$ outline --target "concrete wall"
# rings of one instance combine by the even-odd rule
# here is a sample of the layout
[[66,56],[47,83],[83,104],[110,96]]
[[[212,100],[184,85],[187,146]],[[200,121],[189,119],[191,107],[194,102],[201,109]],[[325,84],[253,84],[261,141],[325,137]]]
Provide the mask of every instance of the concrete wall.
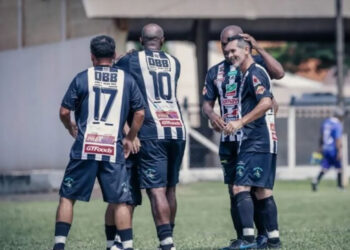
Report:
[[90,38],[82,38],[64,42],[18,50],[4,52],[0,52],[0,73],[1,77],[0,90],[0,113],[1,117],[0,128],[0,171],[26,169],[51,169],[64,168],[67,164],[70,147],[73,141],[59,121],[58,112],[61,100],[70,82],[76,74],[91,65],[89,47]]

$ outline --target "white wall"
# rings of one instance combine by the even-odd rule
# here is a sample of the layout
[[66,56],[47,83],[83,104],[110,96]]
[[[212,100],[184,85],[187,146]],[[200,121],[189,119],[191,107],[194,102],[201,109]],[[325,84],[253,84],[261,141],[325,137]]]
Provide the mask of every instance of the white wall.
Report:
[[58,112],[62,98],[70,82],[76,74],[91,65],[89,49],[90,38],[83,38],[59,43],[3,52],[0,53],[0,139],[0,171],[17,169],[58,168],[64,168],[68,161],[70,148],[73,141],[59,120]]

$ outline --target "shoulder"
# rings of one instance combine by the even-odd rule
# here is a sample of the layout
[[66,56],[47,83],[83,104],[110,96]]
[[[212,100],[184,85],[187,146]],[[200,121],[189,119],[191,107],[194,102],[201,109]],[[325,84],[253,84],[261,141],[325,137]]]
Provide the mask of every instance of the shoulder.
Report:
[[222,71],[223,72],[225,68],[225,62],[226,64],[225,60],[222,61],[209,68],[208,73],[208,75],[214,75],[214,76],[216,75],[218,71]]
[[168,53],[167,52],[163,52],[168,58],[172,58],[177,64],[181,64],[180,63],[177,57],[175,57],[175,56]]
[[250,74],[253,81],[254,81],[255,78],[257,78],[261,80],[270,80],[269,76],[267,72],[264,67],[259,64],[255,63],[251,69],[250,70]]

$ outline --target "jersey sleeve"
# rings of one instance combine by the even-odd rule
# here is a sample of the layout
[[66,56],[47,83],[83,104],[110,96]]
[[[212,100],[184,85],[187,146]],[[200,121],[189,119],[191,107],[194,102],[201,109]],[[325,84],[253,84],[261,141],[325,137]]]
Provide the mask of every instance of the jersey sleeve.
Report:
[[215,101],[218,95],[217,90],[214,83],[215,78],[214,78],[212,70],[209,70],[206,76],[205,82],[202,93],[204,100],[209,101]]
[[342,125],[339,121],[339,123],[336,123],[335,130],[335,139],[337,139],[341,138],[342,134],[343,127],[342,129]]
[[75,110],[78,102],[78,88],[77,77],[75,77],[71,83],[63,98],[61,105],[63,107],[73,111]]
[[140,90],[139,89],[135,81],[132,77],[130,77],[131,81],[130,88],[130,105],[132,112],[139,111],[137,110],[145,109],[145,102]]
[[129,61],[130,55],[128,54],[124,56],[119,59],[119,60],[113,65],[118,67],[120,68],[129,73],[130,73],[129,70],[130,72],[129,65]]
[[273,96],[270,90],[270,80],[266,72],[261,69],[257,68],[252,72],[253,73],[249,76],[251,77],[250,82],[251,80],[251,85],[250,83],[251,90],[254,94],[258,102],[263,98],[267,97],[272,98],[273,98]]

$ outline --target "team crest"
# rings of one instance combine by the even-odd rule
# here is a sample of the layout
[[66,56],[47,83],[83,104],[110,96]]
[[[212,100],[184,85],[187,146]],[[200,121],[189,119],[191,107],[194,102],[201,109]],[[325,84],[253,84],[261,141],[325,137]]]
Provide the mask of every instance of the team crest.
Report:
[[236,174],[241,177],[244,175],[244,171],[245,169],[244,165],[237,165],[236,170]]
[[259,85],[256,89],[255,93],[256,91],[256,95],[260,95],[264,93],[265,91],[265,87],[261,85]]
[[258,179],[260,179],[262,175],[263,169],[259,167],[255,167],[253,170],[253,175]]
[[66,187],[71,188],[74,181],[74,179],[70,177],[66,177],[63,182],[63,185],[68,186]]

